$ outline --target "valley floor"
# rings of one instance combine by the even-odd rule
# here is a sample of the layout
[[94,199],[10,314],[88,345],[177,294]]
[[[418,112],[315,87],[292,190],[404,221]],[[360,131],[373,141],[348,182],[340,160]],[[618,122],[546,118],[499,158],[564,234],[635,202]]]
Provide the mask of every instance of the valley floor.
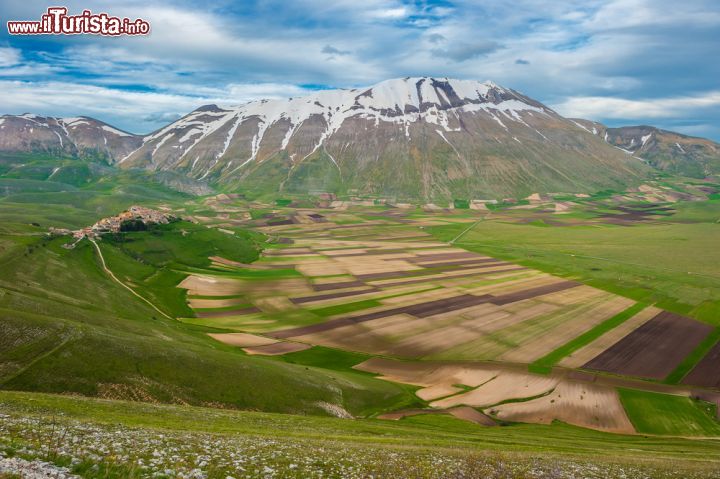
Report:
[[[376,206],[372,201],[327,205],[254,203],[224,194],[199,200],[162,195],[154,206],[175,212],[186,221],[79,242],[73,250],[62,247],[68,238],[40,236],[37,224],[79,228],[95,215],[85,199],[51,192],[52,198],[69,204],[28,207],[19,194],[0,201],[0,213],[10,220],[0,224],[0,476],[5,479],[25,468],[66,468],[63,473],[92,478],[139,477],[560,477],[716,477],[720,466],[720,367],[720,285],[717,244],[720,200],[672,202],[661,197],[590,198],[553,204],[506,205],[482,210]],[[108,199],[90,195],[110,213]]]
[[[368,372],[390,382],[416,386],[419,407],[380,411],[379,418],[396,419],[423,414],[446,414],[486,426],[517,422],[547,424],[557,421],[607,432],[720,436],[720,425],[713,418],[720,396],[714,389],[718,370],[706,367],[696,352],[697,367],[685,359],[714,338],[717,330],[712,325],[573,280],[463,249],[488,214],[420,214],[389,210],[368,218],[368,213],[294,209],[286,219],[273,219],[255,226],[276,241],[252,267],[257,277],[248,277],[248,267],[218,256],[211,258],[216,272],[191,273],[179,286],[186,290],[196,317],[179,319],[185,323],[217,329],[210,337],[250,353],[303,364],[314,361],[315,366]],[[660,415],[647,423],[643,411],[656,400],[672,402],[686,424],[675,429]],[[437,241],[426,229],[443,231],[443,226],[460,233],[449,243]],[[628,394],[618,389],[639,390],[640,407],[628,408]],[[688,380],[667,382],[680,367],[689,370]],[[327,407],[328,412],[349,417],[345,410]]]

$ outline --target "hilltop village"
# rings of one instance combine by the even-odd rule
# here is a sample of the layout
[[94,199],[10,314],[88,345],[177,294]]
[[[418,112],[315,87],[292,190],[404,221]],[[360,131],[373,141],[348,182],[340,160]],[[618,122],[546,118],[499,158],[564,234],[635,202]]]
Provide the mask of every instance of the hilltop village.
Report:
[[116,233],[131,229],[139,224],[147,225],[150,224],[166,224],[177,219],[175,216],[164,212],[141,206],[133,205],[128,210],[124,211],[117,215],[103,218],[98,221],[91,226],[86,227],[76,230],[50,228],[50,233],[58,235],[72,235],[78,241],[86,237],[93,238],[109,233]]

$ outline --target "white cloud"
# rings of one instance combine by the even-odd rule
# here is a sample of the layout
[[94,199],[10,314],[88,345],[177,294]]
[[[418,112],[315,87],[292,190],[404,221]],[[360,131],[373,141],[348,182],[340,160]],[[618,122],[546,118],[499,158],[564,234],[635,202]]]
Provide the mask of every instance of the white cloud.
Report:
[[[28,79],[43,83],[70,81],[75,73],[80,80],[109,91],[139,85],[182,100],[177,105],[189,105],[188,99],[213,99],[225,103],[237,103],[257,98],[301,95],[304,89],[290,85],[321,84],[342,87],[362,86],[393,77],[427,75],[492,80],[545,102],[575,111],[574,115],[608,118],[610,114],[624,118],[646,111],[639,118],[678,118],[681,114],[705,123],[720,120],[720,114],[693,117],[694,111],[713,109],[684,100],[708,96],[701,92],[717,90],[720,64],[711,60],[716,57],[720,11],[717,0],[685,0],[680,8],[671,0],[571,0],[560,2],[541,0],[516,0],[510,9],[506,3],[453,0],[451,6],[433,6],[424,1],[382,0],[264,0],[260,2],[191,2],[187,0],[131,0],[109,4],[103,0],[67,0],[72,12],[85,8],[130,17],[142,16],[153,24],[149,37],[112,39],[92,37],[48,38],[49,53],[0,48],[0,78]],[[29,2],[9,2],[4,12],[9,19],[36,19],[43,9]],[[652,97],[678,98],[685,102],[667,109],[656,100],[632,100]],[[187,113],[168,101],[169,112]]]
[[232,84],[227,89],[207,90],[205,96],[192,96],[167,93],[132,91],[66,82],[38,82],[4,81],[0,80],[0,91],[3,91],[3,113],[11,113],[18,114],[27,112],[53,116],[88,115],[133,132],[144,133],[164,125],[168,119],[184,115],[198,107],[206,104],[237,105],[248,101],[266,98],[278,98],[304,94],[308,91],[296,86],[277,83],[263,84]]
[[[207,11],[197,11],[168,6],[137,7],[126,13],[119,9],[118,14],[140,16],[152,22],[152,34],[147,37],[129,38],[109,44],[105,38],[74,43],[52,59],[57,64],[116,79],[118,83],[131,79],[157,87],[168,87],[179,80],[178,72],[191,72],[196,84],[205,85],[209,83],[232,82],[235,75],[239,81],[256,82],[273,82],[277,77],[287,78],[297,83],[331,83],[353,80],[365,83],[382,75],[372,64],[349,54],[347,32],[336,29],[329,29],[321,33],[300,28],[270,28],[265,23],[268,19],[254,21],[220,16]],[[378,39],[390,36],[393,28],[388,25],[386,33],[375,37],[360,37],[352,39],[353,50],[372,46]],[[337,54],[328,59],[327,45],[336,45],[342,55]],[[362,17],[385,14],[376,9],[362,9]]]
[[680,97],[636,100],[619,98],[601,97],[572,97],[554,105],[554,109],[565,116],[593,119],[606,118],[613,119],[664,118],[678,118],[700,114],[703,110],[720,107],[720,91],[712,91],[700,95]]
[[370,13],[370,16],[377,18],[386,19],[396,19],[403,18],[409,15],[409,11],[404,7],[399,7],[395,8],[391,8],[375,10]]
[[7,47],[0,47],[0,67],[7,67],[19,64],[21,60],[21,54],[19,49]]
[[309,90],[293,84],[273,83],[243,83],[241,84],[231,84],[228,86],[227,97],[233,100],[235,104],[264,99],[277,99],[301,96],[309,94]]

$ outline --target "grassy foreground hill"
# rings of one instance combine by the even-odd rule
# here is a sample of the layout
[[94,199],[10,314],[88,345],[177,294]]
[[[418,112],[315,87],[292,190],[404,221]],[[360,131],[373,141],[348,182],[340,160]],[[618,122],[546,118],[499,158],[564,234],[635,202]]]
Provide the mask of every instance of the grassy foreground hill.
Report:
[[695,440],[641,436],[620,436],[559,424],[549,426],[521,425],[499,428],[484,428],[446,416],[417,416],[397,422],[374,420],[351,420],[112,401],[30,393],[0,392],[0,455],[44,460],[87,478],[192,477],[223,478],[234,477],[435,478],[592,478],[623,477],[628,479],[653,478],[712,478],[720,465],[720,455],[716,440],[699,439]]
[[[95,248],[85,239],[72,250],[62,247],[69,239],[45,237],[48,226],[79,228],[140,201],[148,205],[166,204],[181,210],[197,207],[189,196],[137,177],[120,175],[109,181],[90,181],[81,188],[62,182],[4,178],[5,194],[0,200],[0,351],[0,387],[5,388],[186,404],[227,405],[241,408],[300,413],[327,414],[326,404],[336,405],[358,415],[370,414],[375,408],[415,403],[410,388],[381,381],[359,372],[335,372],[245,355],[234,348],[213,341],[205,333],[218,330],[184,324],[167,318],[109,277],[103,270]],[[185,302],[184,291],[175,287],[186,270],[200,271],[209,265],[208,255],[219,254],[243,263],[256,260],[262,236],[237,230],[226,232],[182,222],[145,232],[129,233],[99,241],[105,260],[119,277],[171,317],[192,315]]]

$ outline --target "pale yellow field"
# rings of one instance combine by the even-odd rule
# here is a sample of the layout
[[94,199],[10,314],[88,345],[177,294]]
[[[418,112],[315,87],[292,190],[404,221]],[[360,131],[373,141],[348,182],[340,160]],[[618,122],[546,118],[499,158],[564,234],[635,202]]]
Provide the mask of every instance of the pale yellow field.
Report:
[[[563,281],[563,279],[543,273],[532,277],[522,278],[514,281],[488,285],[478,287],[466,290],[470,293],[478,295],[487,294],[505,294],[517,292],[536,287],[543,286]],[[508,266],[497,267],[501,269],[508,269]]]
[[551,394],[529,401],[504,404],[486,411],[492,416],[509,421],[548,424],[555,420],[579,426],[608,432],[623,433],[634,433],[635,431],[626,414],[619,399],[617,392],[613,388],[584,383],[561,381]]
[[456,394],[462,391],[462,389],[448,384],[438,384],[420,389],[416,393],[417,396],[426,401],[430,401],[446,397],[451,395]]
[[263,355],[272,356],[285,354],[304,350],[310,348],[310,345],[293,342],[278,342],[270,344],[243,348],[243,349],[248,355]]
[[492,380],[471,391],[432,402],[431,406],[439,408],[446,408],[455,406],[466,405],[476,407],[485,407],[497,404],[504,401],[521,399],[534,397],[548,392],[555,388],[559,381],[558,377],[538,375],[507,370],[501,372]]
[[242,263],[226,259],[222,257],[216,256],[212,256],[208,258],[212,261],[213,265],[219,265],[238,268],[251,269],[260,270],[264,270],[268,269],[268,266],[260,264],[250,264]]
[[235,279],[216,276],[199,275],[193,274],[185,278],[177,287],[186,289],[189,295],[206,296],[221,296],[236,295],[242,293],[242,284]]
[[243,304],[247,302],[244,298],[218,299],[194,299],[192,298],[187,301],[191,308],[221,308]]
[[530,363],[540,358],[604,321],[621,312],[634,304],[632,300],[607,293],[603,295],[592,295],[588,299],[603,299],[603,301],[590,309],[585,310],[573,320],[562,322],[535,336],[535,338],[525,342],[517,348],[511,350],[500,356],[501,360],[520,363]]
[[207,335],[216,340],[229,345],[240,347],[249,347],[262,346],[279,342],[271,338],[245,333],[210,333]]
[[473,408],[469,407],[458,407],[447,410],[447,412],[456,418],[472,422],[479,425],[486,426],[498,426],[492,419]]
[[353,367],[359,370],[380,374],[381,378],[391,381],[422,386],[426,388],[437,388],[436,391],[440,391],[440,387],[451,387],[456,384],[472,387],[480,386],[493,378],[498,374],[498,370],[490,366],[466,363],[443,363],[426,361],[418,362],[401,361],[379,358],[373,358]]

